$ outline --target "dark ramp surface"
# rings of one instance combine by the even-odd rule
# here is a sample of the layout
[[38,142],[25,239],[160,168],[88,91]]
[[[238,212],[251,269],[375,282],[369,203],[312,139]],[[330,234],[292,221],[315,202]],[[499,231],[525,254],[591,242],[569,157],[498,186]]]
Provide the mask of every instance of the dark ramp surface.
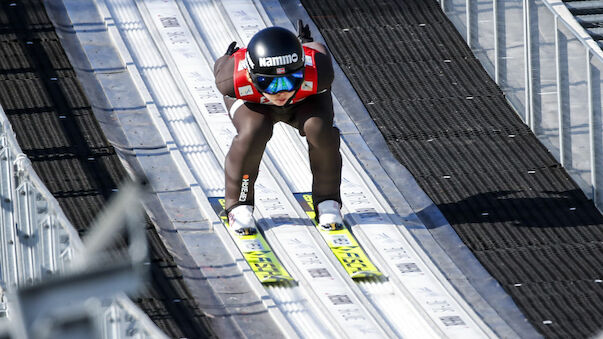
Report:
[[344,0],[301,0],[304,6],[321,31],[336,59],[348,77],[397,159],[412,172],[417,181],[442,212],[467,246],[513,298],[536,329],[549,338],[583,338],[595,334],[603,327],[603,217],[590,201],[508,105],[502,93],[474,57],[464,41],[433,0],[378,1]]
[[[113,149],[105,138],[92,112],[42,4],[39,0],[0,1],[0,102],[10,120],[20,145],[32,162],[34,168],[51,192],[58,200],[66,215],[80,233],[85,233],[87,227],[126,174]],[[159,238],[153,226],[149,224],[147,231],[151,249],[151,280],[146,291],[133,299],[169,337],[201,338],[210,336],[206,321],[182,281],[182,274]]]

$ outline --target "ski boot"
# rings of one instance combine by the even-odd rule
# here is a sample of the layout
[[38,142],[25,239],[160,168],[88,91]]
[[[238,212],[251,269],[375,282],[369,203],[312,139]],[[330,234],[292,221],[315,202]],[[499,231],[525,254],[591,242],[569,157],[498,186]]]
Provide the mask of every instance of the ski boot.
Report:
[[332,200],[326,200],[319,203],[317,206],[318,217],[317,215],[318,224],[321,229],[330,231],[343,229],[344,225],[343,222],[343,218],[341,212],[341,207],[339,202]]
[[253,216],[253,206],[249,205],[239,205],[229,211],[228,215],[228,219],[229,225],[237,235],[252,235],[257,233],[257,228]]

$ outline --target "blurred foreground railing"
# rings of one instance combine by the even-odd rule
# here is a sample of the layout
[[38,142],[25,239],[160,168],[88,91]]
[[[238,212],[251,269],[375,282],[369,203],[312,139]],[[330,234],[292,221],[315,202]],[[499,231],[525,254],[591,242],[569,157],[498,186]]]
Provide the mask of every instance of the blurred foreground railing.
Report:
[[603,194],[601,190],[603,179],[602,85],[603,53],[600,47],[577,22],[561,0],[438,0],[443,10],[464,38],[484,67],[505,94],[507,99],[524,121],[556,158],[563,165],[589,198],[594,200],[599,209],[603,209]]
[[[130,251],[119,265],[87,265],[86,255],[93,246],[84,246],[77,233],[63,213],[57,202],[34,171],[30,162],[20,149],[4,111],[0,109],[0,338],[41,337],[57,337],[65,329],[58,325],[78,325],[83,334],[91,338],[162,338],[166,336],[122,292],[139,285],[140,273],[134,272],[146,255],[146,243],[140,246],[141,236],[130,236],[130,241],[136,237],[138,251]],[[110,218],[106,217],[111,225],[132,217],[127,216]],[[104,227],[111,232],[117,230]],[[53,308],[59,313],[53,315]],[[101,219],[95,227],[100,227]],[[92,328],[95,333],[88,333]],[[98,236],[94,241],[98,243]]]

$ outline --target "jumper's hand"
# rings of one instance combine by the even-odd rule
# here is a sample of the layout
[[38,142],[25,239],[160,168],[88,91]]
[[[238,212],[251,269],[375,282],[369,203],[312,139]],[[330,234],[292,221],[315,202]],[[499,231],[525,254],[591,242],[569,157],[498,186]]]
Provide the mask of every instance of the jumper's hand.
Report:
[[237,42],[235,41],[233,41],[228,47],[226,52],[225,55],[229,55],[229,56],[233,54],[239,50],[239,47],[236,47]]
[[311,33],[308,24],[304,25],[302,20],[298,18],[297,24],[298,34],[298,39],[303,43],[312,42],[315,40],[311,37]]

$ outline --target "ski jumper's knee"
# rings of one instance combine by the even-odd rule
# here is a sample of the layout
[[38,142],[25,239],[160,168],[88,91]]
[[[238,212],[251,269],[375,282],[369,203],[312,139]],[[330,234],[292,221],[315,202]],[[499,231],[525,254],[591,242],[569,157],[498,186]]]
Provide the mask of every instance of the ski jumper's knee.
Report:
[[303,127],[308,143],[315,147],[339,147],[339,135],[340,137],[339,129],[333,126],[331,122],[317,116],[306,119]]
[[232,143],[237,143],[241,149],[247,152],[254,152],[263,153],[267,142],[271,139],[273,132],[273,125],[271,121],[266,119],[259,122],[250,122],[243,124],[240,128],[236,129],[238,133]]

